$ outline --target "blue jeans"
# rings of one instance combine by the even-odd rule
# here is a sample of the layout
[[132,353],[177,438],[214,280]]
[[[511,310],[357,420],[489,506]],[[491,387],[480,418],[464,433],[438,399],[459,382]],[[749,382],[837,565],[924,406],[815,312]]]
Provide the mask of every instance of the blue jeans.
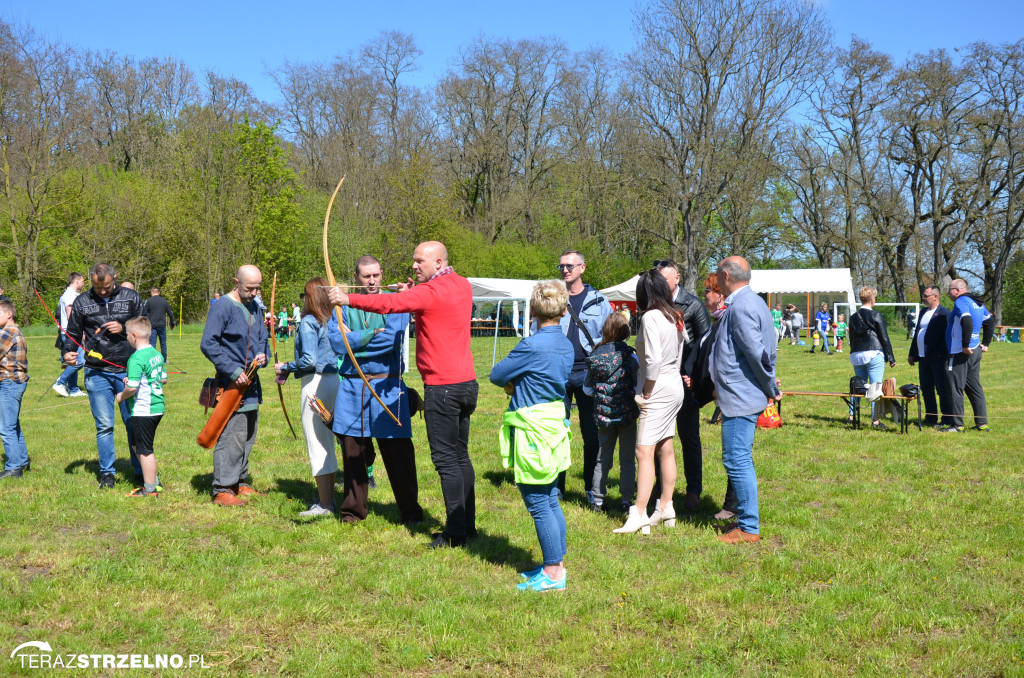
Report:
[[752,457],[753,444],[757,420],[760,413],[731,417],[722,414],[721,428],[723,455],[723,465],[734,488],[738,504],[737,517],[739,528],[749,534],[759,534],[759,517],[756,473]]
[[547,566],[562,563],[567,552],[566,523],[559,501],[560,494],[556,480],[546,485],[517,484],[529,512],[533,518],[543,557],[543,565]]
[[[84,365],[84,350],[80,347],[77,353],[77,360],[75,366],[67,366],[57,380],[56,383],[65,385],[69,392],[74,392],[79,390],[78,383],[78,373]],[[59,360],[63,361],[64,352],[61,352]]]
[[153,327],[151,330],[150,345],[154,348],[156,348],[158,337],[160,340],[160,350],[165,363],[167,359],[167,336],[166,327]]
[[28,381],[19,384],[9,379],[0,380],[0,436],[6,457],[5,470],[15,470],[26,466],[29,460],[25,440],[19,420],[22,398],[27,388]]
[[[822,342],[822,352],[829,353],[830,351],[830,347],[827,332],[821,329],[817,330]],[[812,346],[812,354],[814,351],[813,344]]]
[[[124,389],[125,372],[107,372],[92,368],[85,368],[85,383],[89,398],[91,409],[96,425],[97,434],[96,438],[101,474],[115,473],[114,416],[114,397]],[[132,431],[130,413],[126,402],[122,402],[119,406],[121,417],[126,429],[132,465],[136,475],[141,476],[142,471],[134,449],[134,440]]]
[[[874,357],[869,363],[862,365],[853,365],[855,375],[864,380],[865,384],[879,383],[883,381],[885,364],[883,355],[879,354]],[[852,417],[859,398],[851,398],[851,403],[849,411]],[[875,413],[875,403],[871,403],[872,421],[876,420]]]

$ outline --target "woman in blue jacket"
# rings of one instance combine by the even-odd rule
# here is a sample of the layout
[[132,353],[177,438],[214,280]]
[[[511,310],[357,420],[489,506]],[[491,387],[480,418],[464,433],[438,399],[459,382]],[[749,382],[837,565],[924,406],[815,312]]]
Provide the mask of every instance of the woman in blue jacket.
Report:
[[309,402],[311,395],[319,398],[328,410],[333,410],[339,384],[337,356],[327,337],[327,323],[332,311],[326,292],[327,281],[322,278],[313,278],[305,284],[304,303],[294,345],[295,360],[290,362],[276,362],[275,367],[276,374],[286,376],[290,374],[301,380],[301,394],[300,415],[313,475],[317,486],[319,501],[298,515],[305,517],[319,517],[331,514],[334,508],[334,485],[338,464],[335,449],[335,438],[331,429],[312,408]]
[[559,502],[558,475],[570,466],[569,444],[570,434],[563,403],[566,385],[574,362],[574,348],[559,329],[559,321],[566,313],[568,295],[564,282],[554,280],[537,283],[531,295],[531,312],[537,320],[537,331],[519,343],[507,357],[492,368],[490,379],[493,384],[503,387],[512,397],[500,434],[500,443],[505,468],[514,468],[515,480],[535,524],[543,558],[541,567],[520,574],[526,581],[518,585],[519,590],[540,592],[565,589],[566,522]]

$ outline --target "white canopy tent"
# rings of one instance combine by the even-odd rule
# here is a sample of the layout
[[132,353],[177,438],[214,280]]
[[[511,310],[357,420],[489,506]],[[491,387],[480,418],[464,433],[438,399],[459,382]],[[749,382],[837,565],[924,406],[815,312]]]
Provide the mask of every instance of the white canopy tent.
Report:
[[[529,336],[530,328],[529,300],[537,281],[532,280],[469,277],[474,302],[495,302],[496,306],[494,313],[494,343],[492,353],[492,367],[498,359],[502,309],[511,307],[511,325],[516,335],[525,337]],[[522,312],[522,321],[520,321],[520,312]]]
[[[770,304],[772,295],[785,294],[804,294],[809,296],[808,304],[814,303],[810,297],[827,294],[831,296],[844,295],[850,304],[854,305],[856,300],[850,268],[839,269],[798,269],[776,270],[752,270],[750,286],[756,293],[768,295]],[[617,302],[623,301],[634,302],[636,287],[639,278],[638,274],[625,282],[600,290],[610,301]]]

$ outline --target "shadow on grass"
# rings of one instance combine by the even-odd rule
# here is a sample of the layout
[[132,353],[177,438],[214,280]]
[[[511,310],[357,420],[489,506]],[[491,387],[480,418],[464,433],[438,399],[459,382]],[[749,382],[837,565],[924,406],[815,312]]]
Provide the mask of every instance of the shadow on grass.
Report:
[[494,565],[509,565],[518,570],[534,564],[535,556],[530,552],[511,543],[507,537],[499,535],[493,535],[480,530],[475,538],[468,541],[465,548],[471,554]]
[[502,485],[506,485],[515,486],[514,473],[513,469],[505,469],[500,471],[489,470],[483,473],[483,478],[496,488],[501,488]]
[[271,491],[279,492],[285,495],[287,499],[308,503],[318,501],[318,495],[314,482],[295,479],[296,478],[279,478],[275,479],[276,486]]
[[385,503],[374,501],[368,501],[368,509],[371,514],[376,515],[386,520],[391,524],[405,528],[411,535],[430,535],[432,530],[443,525],[424,508],[423,512],[423,519],[415,524],[403,523],[396,502]]
[[[72,462],[67,465],[64,470],[65,474],[72,475],[76,473],[79,469],[83,469],[85,472],[94,475],[98,480],[101,474],[98,459],[80,459]],[[115,473],[125,478],[132,479],[136,476],[130,461],[125,459],[115,461],[114,469]]]
[[205,474],[197,474],[192,477],[190,483],[197,495],[206,495],[211,494],[214,475],[210,472]]

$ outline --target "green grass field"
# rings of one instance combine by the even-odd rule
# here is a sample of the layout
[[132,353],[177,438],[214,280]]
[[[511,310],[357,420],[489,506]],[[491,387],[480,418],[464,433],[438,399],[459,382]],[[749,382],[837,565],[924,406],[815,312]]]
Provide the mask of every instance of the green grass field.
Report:
[[[982,363],[993,432],[952,436],[915,428],[909,435],[847,428],[842,401],[792,398],[784,404],[784,428],[756,434],[762,540],[758,546],[726,546],[716,541],[715,520],[725,488],[718,428],[703,424],[705,489],[701,514],[646,537],[611,534],[622,518],[595,515],[581,507],[581,454],[577,435],[565,513],[569,524],[568,589],[564,594],[516,594],[517,571],[538,562],[539,550],[531,521],[496,452],[496,431],[508,398],[487,382],[492,343],[475,339],[482,396],[472,424],[471,453],[476,469],[479,537],[468,548],[428,552],[429,533],[444,520],[439,483],[430,461],[421,417],[414,420],[422,503],[430,518],[412,533],[400,525],[382,463],[368,521],[352,526],[330,519],[304,524],[296,515],[316,498],[303,442],[291,439],[271,384],[251,462],[255,486],[266,494],[240,509],[217,508],[210,502],[211,454],[194,443],[206,419],[195,398],[210,367],[198,350],[199,327],[172,334],[169,369],[185,370],[167,385],[168,413],[157,434],[157,461],[165,488],[159,500],[127,499],[129,469],[123,429],[117,428],[119,482],[116,492],[97,490],[97,456],[88,400],[42,396],[58,372],[51,333],[29,339],[32,378],[21,416],[34,468],[24,479],[0,484],[0,675],[36,674],[9,655],[23,641],[47,641],[56,653],[201,654],[209,667],[202,675],[489,676],[550,675],[910,675],[1024,676],[1024,557],[1021,506],[1024,495],[1022,364],[1024,346],[995,344]],[[788,390],[845,390],[851,370],[847,355],[823,356],[783,345],[778,372]],[[897,383],[916,382],[916,370],[905,362],[907,342],[897,340]],[[285,387],[289,413],[298,426],[298,383]],[[617,470],[608,496],[618,504]],[[87,669],[81,673],[109,675],[119,671]]]

